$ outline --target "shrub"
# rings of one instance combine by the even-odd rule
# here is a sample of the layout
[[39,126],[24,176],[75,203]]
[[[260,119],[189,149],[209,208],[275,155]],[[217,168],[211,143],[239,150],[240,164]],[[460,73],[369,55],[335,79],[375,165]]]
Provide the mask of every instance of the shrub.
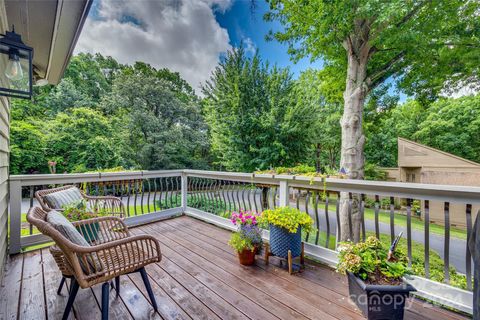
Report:
[[384,246],[381,241],[373,236],[369,236],[365,242],[361,242],[356,244],[349,242],[340,243],[339,250],[339,261],[337,266],[337,270],[344,274],[348,271],[371,283],[377,283],[390,282],[394,283],[401,280],[404,275],[409,272],[407,265],[407,259],[402,251],[395,251],[395,259],[388,259],[388,251]]

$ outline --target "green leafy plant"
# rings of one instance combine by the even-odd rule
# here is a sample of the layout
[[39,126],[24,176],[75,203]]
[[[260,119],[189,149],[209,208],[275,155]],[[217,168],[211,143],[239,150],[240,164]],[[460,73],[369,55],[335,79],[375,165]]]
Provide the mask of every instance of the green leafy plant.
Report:
[[404,275],[411,272],[407,266],[408,260],[403,252],[399,250],[395,251],[395,257],[388,260],[388,251],[384,246],[380,240],[373,236],[369,236],[366,241],[355,244],[351,242],[342,242],[338,248],[339,252],[339,261],[337,267],[337,271],[344,274],[348,271],[354,274],[364,280],[374,284],[391,284],[398,283]]
[[98,215],[94,213],[87,209],[87,203],[84,199],[79,201],[73,202],[67,205],[63,206],[63,215],[70,221],[79,221],[97,217]]
[[245,248],[249,250],[254,251],[256,246],[249,237],[244,236],[242,233],[238,232],[234,233],[233,233],[228,243],[232,248],[238,252],[242,252]]
[[300,226],[304,232],[311,232],[314,230],[313,223],[313,219],[306,213],[299,210],[295,208],[287,207],[279,207],[275,209],[264,210],[259,219],[260,223],[268,225],[268,224],[272,224],[279,227],[286,229],[291,233],[295,233]]

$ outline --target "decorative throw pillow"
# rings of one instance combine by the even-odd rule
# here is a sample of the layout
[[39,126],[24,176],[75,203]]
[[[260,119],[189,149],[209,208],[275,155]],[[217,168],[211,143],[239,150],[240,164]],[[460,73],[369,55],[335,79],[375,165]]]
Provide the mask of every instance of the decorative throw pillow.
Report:
[[[53,210],[47,214],[47,222],[51,224],[54,228],[73,243],[80,246],[90,247],[90,245],[84,237],[80,233],[70,221],[68,221],[60,212]],[[79,259],[79,261],[83,271],[86,273],[94,273],[103,270],[102,264],[96,253],[93,253],[87,256],[87,261],[90,266],[90,269],[85,265],[82,259]]]
[[74,203],[78,203],[82,201],[83,197],[79,189],[75,187],[64,190],[55,192],[44,196],[44,201],[50,208],[55,209],[61,209],[65,206]]

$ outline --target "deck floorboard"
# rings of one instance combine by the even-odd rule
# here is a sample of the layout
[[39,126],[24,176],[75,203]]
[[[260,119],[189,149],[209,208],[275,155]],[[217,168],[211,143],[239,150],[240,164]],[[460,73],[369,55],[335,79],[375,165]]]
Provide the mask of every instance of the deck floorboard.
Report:
[[[286,319],[363,319],[361,313],[348,298],[348,289],[345,277],[322,265],[310,261],[303,272],[290,276],[287,271],[275,264],[265,265],[261,257],[253,267],[245,267],[238,264],[237,258],[227,243],[231,232],[189,217],[180,217],[130,229],[135,234],[148,233],[160,240],[163,258],[161,262],[146,267],[159,309],[157,313],[153,311],[140,274],[136,273],[121,277],[121,291],[118,299],[113,288],[110,293],[110,319],[259,319],[263,320]],[[59,297],[56,293],[61,277],[48,248],[10,257],[0,291],[0,319],[60,319],[65,306],[68,292],[68,284]],[[82,319],[89,320],[100,319],[101,284],[90,289],[80,289],[70,319]],[[411,298],[404,319],[458,320],[467,318],[451,311]]]

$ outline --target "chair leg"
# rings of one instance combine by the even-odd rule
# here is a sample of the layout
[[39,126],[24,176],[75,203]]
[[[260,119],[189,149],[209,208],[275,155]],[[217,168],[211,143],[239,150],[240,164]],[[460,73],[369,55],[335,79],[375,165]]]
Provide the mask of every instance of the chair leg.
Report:
[[147,291],[153,307],[155,311],[158,311],[158,307],[156,302],[154,294],[149,281],[148,276],[144,267],[143,267],[138,271],[140,272],[145,286]]
[[68,301],[63,314],[62,319],[64,320],[68,319],[68,317],[72,308],[73,304],[79,288],[79,285],[75,278],[72,278],[71,283],[71,287],[69,296]]
[[115,279],[115,286],[116,292],[116,296],[118,299],[120,292],[120,278],[118,275]]
[[101,309],[102,315],[102,320],[108,320],[109,314],[109,294],[110,286],[109,282],[105,282],[102,286],[102,311]]
[[59,287],[57,291],[57,295],[61,295],[61,291],[65,282],[66,278],[62,276],[62,277]]

